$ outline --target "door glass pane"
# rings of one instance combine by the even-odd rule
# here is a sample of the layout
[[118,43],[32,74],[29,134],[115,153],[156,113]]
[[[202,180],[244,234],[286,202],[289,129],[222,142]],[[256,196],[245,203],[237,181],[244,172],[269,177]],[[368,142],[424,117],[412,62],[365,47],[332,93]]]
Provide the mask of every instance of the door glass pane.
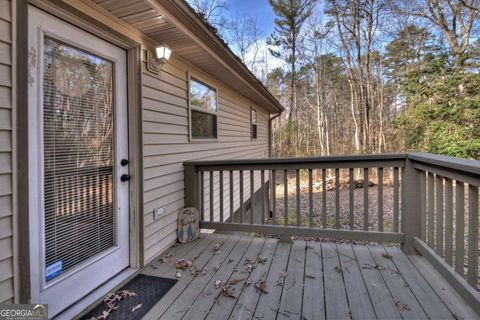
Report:
[[113,134],[114,126],[113,63],[102,58],[51,38],[45,36],[44,45],[43,86],[44,174],[45,255],[45,274],[47,281],[74,267],[95,255],[115,245],[115,227],[113,175]]

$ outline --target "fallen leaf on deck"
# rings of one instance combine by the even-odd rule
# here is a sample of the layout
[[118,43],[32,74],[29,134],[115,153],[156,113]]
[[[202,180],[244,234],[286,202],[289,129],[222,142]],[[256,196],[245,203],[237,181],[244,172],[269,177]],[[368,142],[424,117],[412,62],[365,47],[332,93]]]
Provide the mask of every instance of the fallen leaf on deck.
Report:
[[220,249],[223,245],[223,243],[216,243],[213,245],[214,253],[215,254],[219,254],[221,253]]
[[182,272],[179,270],[177,270],[175,274],[176,279],[180,279],[182,276]]
[[305,277],[309,279],[316,279],[316,277],[315,276],[306,274],[306,276]]
[[285,278],[287,277],[288,273],[286,271],[282,271],[279,276],[277,280],[277,285],[283,286],[284,284]]
[[187,269],[191,267],[193,263],[191,260],[182,259],[178,259],[175,265],[176,269],[186,270]]
[[245,285],[248,286],[250,286],[253,282],[254,281],[250,278],[249,278],[245,281]]
[[254,286],[255,286],[255,288],[263,293],[269,294],[267,293],[269,293],[267,288],[266,281],[265,281],[259,280],[261,281],[257,281]]
[[234,289],[235,291],[234,287],[232,290],[230,287],[224,286],[226,287],[223,287],[221,292],[224,296],[232,298],[237,298],[233,293]]
[[387,253],[383,253],[382,255],[384,258],[391,259],[393,258],[393,256]]
[[228,264],[232,263],[233,261],[232,257],[231,259],[230,257],[227,261]]
[[214,268],[215,271],[217,271],[221,268],[220,267],[219,265],[215,265]]
[[245,270],[249,273],[251,273],[256,266],[255,264],[248,264],[247,266],[247,270]]
[[225,286],[225,282],[222,280],[216,280],[214,284],[215,284],[215,288],[218,289],[223,288]]
[[257,258],[257,262],[263,264],[263,265],[267,262],[267,258],[262,256],[260,256]]
[[171,257],[173,257],[173,254],[169,253],[167,254],[163,257],[159,259],[159,262],[162,263],[170,262],[171,261]]
[[208,271],[207,268],[204,268],[200,269],[196,267],[193,266],[190,270],[192,276],[194,277],[201,276],[205,275]]
[[336,265],[338,266],[334,266],[336,267],[334,268],[336,272],[341,273],[345,270],[339,265]]
[[395,303],[397,307],[399,310],[403,310],[407,311],[411,310],[410,308],[407,304],[403,304],[399,302],[401,301],[395,301]]
[[228,284],[229,285],[235,285],[247,279],[233,279],[229,281]]
[[133,307],[131,312],[134,312],[142,307],[142,303],[138,304],[134,306]]

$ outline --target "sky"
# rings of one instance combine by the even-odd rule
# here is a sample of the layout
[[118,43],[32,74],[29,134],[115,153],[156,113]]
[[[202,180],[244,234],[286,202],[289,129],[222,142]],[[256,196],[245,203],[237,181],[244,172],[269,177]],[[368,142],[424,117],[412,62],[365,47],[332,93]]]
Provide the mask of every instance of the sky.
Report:
[[267,0],[227,0],[230,9],[228,14],[234,17],[237,13],[239,16],[246,15],[257,16],[260,26],[266,36],[268,36],[273,32],[274,28],[274,23],[275,15],[272,9]]

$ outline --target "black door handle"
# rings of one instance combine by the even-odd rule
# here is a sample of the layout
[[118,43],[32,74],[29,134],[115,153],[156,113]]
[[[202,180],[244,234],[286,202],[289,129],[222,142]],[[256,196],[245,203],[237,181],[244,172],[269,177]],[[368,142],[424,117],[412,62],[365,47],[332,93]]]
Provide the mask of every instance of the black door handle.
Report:
[[122,177],[121,175],[120,179],[122,182],[130,181],[131,177],[130,175],[126,174],[122,174]]
[[128,165],[129,161],[126,159],[122,159],[120,163],[122,165],[120,166],[124,166]]

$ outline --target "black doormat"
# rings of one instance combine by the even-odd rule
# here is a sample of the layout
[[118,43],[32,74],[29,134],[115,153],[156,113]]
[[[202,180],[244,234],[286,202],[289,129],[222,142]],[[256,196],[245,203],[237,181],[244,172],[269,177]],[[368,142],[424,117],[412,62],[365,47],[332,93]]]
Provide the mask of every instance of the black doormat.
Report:
[[[140,319],[162,298],[177,281],[178,280],[140,274],[133,279],[116,292],[118,298],[122,297],[120,300],[115,302],[116,309],[112,311],[108,314],[108,320],[133,320]],[[83,317],[83,319],[93,319],[102,316],[103,312],[109,309],[106,303],[104,301]],[[135,295],[131,295],[133,291]]]

